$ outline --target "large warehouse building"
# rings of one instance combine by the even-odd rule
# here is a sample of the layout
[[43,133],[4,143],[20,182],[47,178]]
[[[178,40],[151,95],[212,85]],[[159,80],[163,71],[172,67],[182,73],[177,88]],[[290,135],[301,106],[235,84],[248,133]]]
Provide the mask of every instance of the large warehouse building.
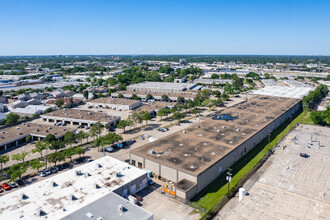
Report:
[[[153,220],[153,214],[141,208],[134,204],[129,204],[125,198],[130,194],[133,194],[143,189],[148,185],[146,172],[129,165],[112,157],[107,156],[75,168],[22,188],[1,197],[0,219],[85,219],[116,219],[115,216],[121,216],[121,219],[130,219],[133,215],[132,219],[149,220]],[[109,217],[109,215],[115,218]]]
[[23,123],[18,125],[5,128],[0,130],[0,150],[6,150],[12,147],[14,147],[27,142],[27,137],[31,135],[31,141],[38,140],[45,138],[48,134],[52,134],[58,139],[62,138],[67,131],[75,132],[75,129],[72,129],[54,126],[37,124],[33,123]]
[[121,118],[117,116],[113,116],[103,113],[83,110],[77,109],[61,109],[56,111],[41,115],[41,118],[45,121],[52,123],[56,123],[60,122],[64,124],[79,125],[90,126],[95,123],[100,122],[104,125],[110,125],[110,127],[116,126],[119,122]]
[[193,89],[196,85],[197,84],[189,83],[181,83],[161,82],[142,82],[144,83],[135,84],[127,86],[127,91],[136,92],[150,92],[169,93],[180,93],[180,92]]
[[236,105],[217,112],[215,116],[209,116],[203,122],[198,123],[183,131],[177,132],[167,137],[148,144],[139,148],[135,149],[130,152],[130,163],[138,167],[147,169],[162,177],[175,183],[175,193],[179,197],[189,200],[228,168],[242,157],[271,133],[291,116],[301,108],[301,101],[297,99],[292,99],[276,97],[258,96]]
[[119,98],[104,97],[100,98],[87,102],[87,106],[90,108],[104,108],[118,110],[131,110],[136,108],[140,106],[140,101],[136,100],[125,99]]

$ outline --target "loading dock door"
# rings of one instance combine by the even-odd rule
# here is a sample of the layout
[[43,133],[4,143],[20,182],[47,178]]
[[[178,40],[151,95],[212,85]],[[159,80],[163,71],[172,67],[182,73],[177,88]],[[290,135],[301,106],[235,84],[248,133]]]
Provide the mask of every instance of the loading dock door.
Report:
[[123,195],[121,196],[126,198],[127,196],[128,191],[127,193],[128,190],[126,189],[124,190],[123,190],[122,194]]
[[147,186],[147,179],[143,179],[142,182],[142,188],[148,187]]
[[130,189],[130,194],[132,194],[136,193],[136,184],[135,184],[131,186]]

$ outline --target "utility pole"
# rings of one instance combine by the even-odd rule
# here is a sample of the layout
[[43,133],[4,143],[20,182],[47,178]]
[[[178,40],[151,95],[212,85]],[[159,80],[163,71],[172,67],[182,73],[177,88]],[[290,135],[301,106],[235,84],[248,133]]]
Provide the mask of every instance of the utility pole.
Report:
[[228,192],[227,196],[229,199],[229,192],[230,184],[232,177],[232,172],[231,174],[232,170],[233,169],[228,168],[227,170],[227,174],[226,179],[228,182]]

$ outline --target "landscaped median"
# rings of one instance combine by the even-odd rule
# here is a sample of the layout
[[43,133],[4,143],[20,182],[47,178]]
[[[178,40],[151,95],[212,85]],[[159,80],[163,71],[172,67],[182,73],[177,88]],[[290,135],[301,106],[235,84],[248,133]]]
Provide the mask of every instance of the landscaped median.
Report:
[[[310,118],[309,112],[303,112],[299,115],[290,123],[290,119],[284,123],[277,129],[273,132],[271,136],[271,140],[269,144],[267,139],[265,139],[254,148],[245,156],[238,161],[231,167],[233,176],[229,188],[230,194],[236,191],[242,184],[265,160],[269,156],[268,152],[276,146],[289,132],[297,123],[314,124]],[[191,202],[187,203],[191,206],[199,210],[202,214],[201,219],[208,219],[215,215],[220,209],[227,200],[228,188],[228,184],[226,180],[226,174],[222,174],[208,186],[193,198]]]

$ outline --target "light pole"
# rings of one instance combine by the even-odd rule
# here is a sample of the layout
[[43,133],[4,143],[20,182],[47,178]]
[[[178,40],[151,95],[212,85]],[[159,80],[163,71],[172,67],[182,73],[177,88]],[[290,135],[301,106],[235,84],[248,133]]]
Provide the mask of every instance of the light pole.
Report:
[[231,174],[232,169],[228,168],[227,171],[228,169],[226,179],[228,182],[228,192],[227,196],[229,199],[229,192],[230,184],[232,177],[232,172]]

